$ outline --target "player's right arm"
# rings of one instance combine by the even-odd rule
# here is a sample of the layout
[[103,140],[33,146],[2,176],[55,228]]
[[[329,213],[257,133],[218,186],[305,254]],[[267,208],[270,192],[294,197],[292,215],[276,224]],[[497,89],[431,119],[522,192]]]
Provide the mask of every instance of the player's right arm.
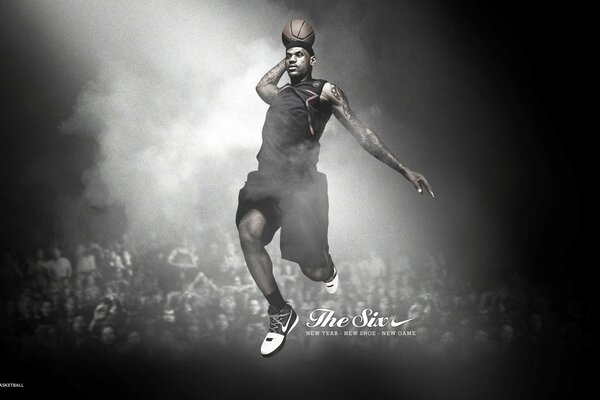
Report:
[[282,60],[274,67],[264,75],[257,85],[256,90],[261,99],[267,103],[267,104],[271,104],[273,100],[277,94],[279,88],[278,88],[277,84],[281,78],[286,69],[285,60],[286,59]]

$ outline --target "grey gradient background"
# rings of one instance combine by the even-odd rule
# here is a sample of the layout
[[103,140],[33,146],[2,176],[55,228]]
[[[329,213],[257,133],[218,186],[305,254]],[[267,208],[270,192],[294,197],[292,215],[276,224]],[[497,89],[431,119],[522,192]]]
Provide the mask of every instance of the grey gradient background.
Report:
[[[280,25],[291,15],[304,15],[318,28],[316,76],[331,80],[345,89],[352,106],[406,165],[427,175],[437,195],[435,200],[418,197],[407,182],[364,152],[335,120],[323,136],[320,169],[328,174],[330,183],[332,252],[338,257],[369,249],[388,255],[408,250],[511,263],[538,246],[540,228],[545,222],[565,228],[559,238],[541,238],[559,257],[573,240],[579,194],[573,180],[573,172],[555,131],[538,109],[541,101],[526,80],[532,66],[522,65],[518,48],[505,48],[496,33],[473,10],[436,2],[167,2],[26,2],[5,3],[11,14],[3,25],[7,88],[3,120],[6,139],[3,175],[7,207],[6,240],[15,242],[55,240],[65,245],[80,237],[105,238],[125,230],[142,233],[161,225],[176,232],[216,225],[235,236],[235,227],[231,223],[237,192],[248,172],[256,167],[255,155],[260,144],[260,131],[266,107],[254,93],[255,82],[281,58]],[[562,193],[561,205],[571,213],[553,212]]]
[[279,35],[284,21],[301,15],[312,21],[317,30],[315,76],[340,84],[350,99],[351,105],[405,164],[429,177],[436,199],[421,197],[399,175],[367,155],[334,119],[323,134],[320,169],[328,175],[330,187],[330,244],[335,258],[348,261],[372,251],[389,258],[404,252],[440,254],[485,268],[518,269],[537,280],[570,279],[581,285],[586,279],[572,268],[573,259],[581,253],[580,228],[587,214],[583,208],[581,146],[573,140],[584,129],[577,104],[584,71],[578,67],[578,46],[583,44],[572,12],[536,5],[446,2],[340,1],[71,2],[6,1],[1,3],[1,123],[2,241],[5,246],[26,250],[54,239],[64,246],[81,238],[106,239],[125,231],[142,233],[161,225],[167,233],[193,230],[202,234],[217,226],[233,237],[236,196],[248,172],[254,169],[266,107],[254,93],[254,84],[283,56]]

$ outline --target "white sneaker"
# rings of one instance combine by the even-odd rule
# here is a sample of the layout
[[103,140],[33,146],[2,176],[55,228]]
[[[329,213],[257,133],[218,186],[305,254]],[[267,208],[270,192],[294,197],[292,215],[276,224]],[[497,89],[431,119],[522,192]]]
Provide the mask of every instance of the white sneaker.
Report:
[[[337,292],[339,280],[337,270],[333,264],[332,265],[334,270],[333,275],[329,280],[324,282],[325,286],[326,284],[326,289],[328,293],[333,294]],[[328,259],[331,260],[331,258]]]
[[261,354],[265,357],[269,357],[274,355],[283,348],[287,336],[297,324],[299,320],[298,316],[290,305],[286,304],[287,305],[278,312],[270,305],[268,310],[270,327],[268,332],[261,346]]

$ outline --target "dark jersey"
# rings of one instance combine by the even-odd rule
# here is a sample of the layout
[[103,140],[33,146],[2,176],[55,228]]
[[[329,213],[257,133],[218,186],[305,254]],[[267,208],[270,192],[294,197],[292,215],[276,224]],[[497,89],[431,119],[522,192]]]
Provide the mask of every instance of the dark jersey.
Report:
[[325,174],[318,172],[316,166],[318,161],[320,146],[319,141],[325,126],[331,115],[331,107],[326,103],[321,104],[319,99],[326,80],[307,80],[294,85],[286,85],[279,90],[268,111],[262,133],[263,143],[257,157],[259,164],[258,171],[250,172],[244,186],[239,192],[236,223],[238,227],[242,219],[252,209],[260,211],[268,221],[267,227],[262,237],[263,245],[269,244],[277,230],[281,228],[280,249],[283,258],[303,265],[318,266],[326,264],[329,249],[327,237],[328,227],[328,209],[327,180]]
[[267,113],[262,133],[263,143],[257,157],[259,164],[259,171],[265,173],[283,175],[288,179],[296,175],[302,175],[309,171],[316,171],[320,147],[319,141],[325,126],[331,115],[331,107],[327,104],[321,104],[320,99],[321,92],[326,81],[319,79],[302,81],[294,85],[286,85],[279,90]]

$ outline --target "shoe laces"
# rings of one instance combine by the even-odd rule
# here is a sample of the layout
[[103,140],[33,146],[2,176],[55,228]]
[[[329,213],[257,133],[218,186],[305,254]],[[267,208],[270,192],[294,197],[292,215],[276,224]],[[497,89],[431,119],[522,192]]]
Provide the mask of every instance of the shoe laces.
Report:
[[270,325],[269,332],[278,332],[278,331],[283,329],[283,321],[286,316],[290,315],[291,311],[286,313],[281,313],[270,315],[269,316],[269,323]]

